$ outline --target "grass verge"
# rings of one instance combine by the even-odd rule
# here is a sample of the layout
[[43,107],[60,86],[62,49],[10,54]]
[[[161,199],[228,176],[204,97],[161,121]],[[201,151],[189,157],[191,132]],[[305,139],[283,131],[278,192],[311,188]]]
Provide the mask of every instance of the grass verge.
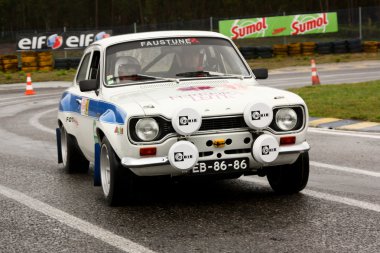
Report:
[[309,115],[315,117],[329,117],[345,119],[355,119],[376,122],[380,122],[380,81],[374,81],[370,82],[366,82],[353,84],[331,85],[308,86],[306,87],[295,89],[288,89],[291,91],[301,96],[305,101],[309,109]]
[[[74,78],[76,71],[75,69],[71,69],[69,70],[55,70],[47,72],[45,71],[41,71],[31,72],[32,81],[34,82],[55,81],[72,81]],[[0,84],[17,83],[26,83],[26,73],[22,71],[20,71],[12,73],[5,73],[0,71]]]

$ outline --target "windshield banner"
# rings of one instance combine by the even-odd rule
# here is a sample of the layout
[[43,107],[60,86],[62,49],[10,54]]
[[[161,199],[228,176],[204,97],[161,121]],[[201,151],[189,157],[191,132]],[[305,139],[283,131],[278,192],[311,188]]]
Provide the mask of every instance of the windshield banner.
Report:
[[283,36],[301,35],[323,33],[338,32],[337,12],[330,12],[328,13],[307,14],[301,15],[282,16],[272,17],[267,17],[246,19],[230,20],[219,21],[219,32],[233,39],[258,38],[262,37]]
[[35,51],[56,50],[78,49],[85,48],[93,42],[104,38],[111,37],[112,31],[108,30],[106,31],[79,31],[75,32],[51,33],[25,34],[18,34],[17,39],[17,51],[26,51],[31,50]]

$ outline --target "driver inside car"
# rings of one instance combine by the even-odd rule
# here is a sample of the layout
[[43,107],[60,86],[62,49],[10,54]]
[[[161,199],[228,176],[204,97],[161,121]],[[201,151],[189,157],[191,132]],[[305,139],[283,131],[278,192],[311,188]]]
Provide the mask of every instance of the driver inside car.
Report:
[[188,46],[183,48],[180,59],[182,64],[182,72],[186,72],[203,71],[203,66],[204,54],[202,53],[202,49],[196,46]]

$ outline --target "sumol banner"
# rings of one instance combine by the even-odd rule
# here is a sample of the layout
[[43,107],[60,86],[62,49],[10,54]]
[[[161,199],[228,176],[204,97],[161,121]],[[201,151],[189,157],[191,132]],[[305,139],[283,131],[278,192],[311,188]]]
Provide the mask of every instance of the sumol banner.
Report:
[[93,42],[104,38],[111,37],[112,31],[80,31],[78,32],[50,33],[26,34],[19,34],[17,37],[17,51],[27,51],[31,50],[35,51],[54,50],[78,49],[86,47]]
[[233,39],[256,38],[278,36],[285,36],[310,34],[336,32],[338,31],[337,12],[330,12],[328,13],[307,14],[301,15],[282,16],[274,17],[267,17],[247,19],[229,20],[219,21],[219,32]]

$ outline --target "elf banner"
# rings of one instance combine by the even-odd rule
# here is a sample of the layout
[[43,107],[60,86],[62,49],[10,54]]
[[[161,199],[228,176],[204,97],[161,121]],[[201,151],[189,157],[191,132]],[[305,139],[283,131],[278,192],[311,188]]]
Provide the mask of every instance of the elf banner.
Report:
[[283,36],[301,35],[323,33],[338,32],[337,12],[330,12],[328,13],[323,13],[309,14],[285,16],[269,17],[219,21],[219,32],[233,39],[258,38],[262,37]]
[[101,39],[110,37],[112,33],[111,29],[106,31],[80,31],[74,32],[52,33],[25,34],[18,34],[17,39],[17,51],[26,51],[31,50],[35,51],[54,50],[80,49],[86,47],[93,42]]

